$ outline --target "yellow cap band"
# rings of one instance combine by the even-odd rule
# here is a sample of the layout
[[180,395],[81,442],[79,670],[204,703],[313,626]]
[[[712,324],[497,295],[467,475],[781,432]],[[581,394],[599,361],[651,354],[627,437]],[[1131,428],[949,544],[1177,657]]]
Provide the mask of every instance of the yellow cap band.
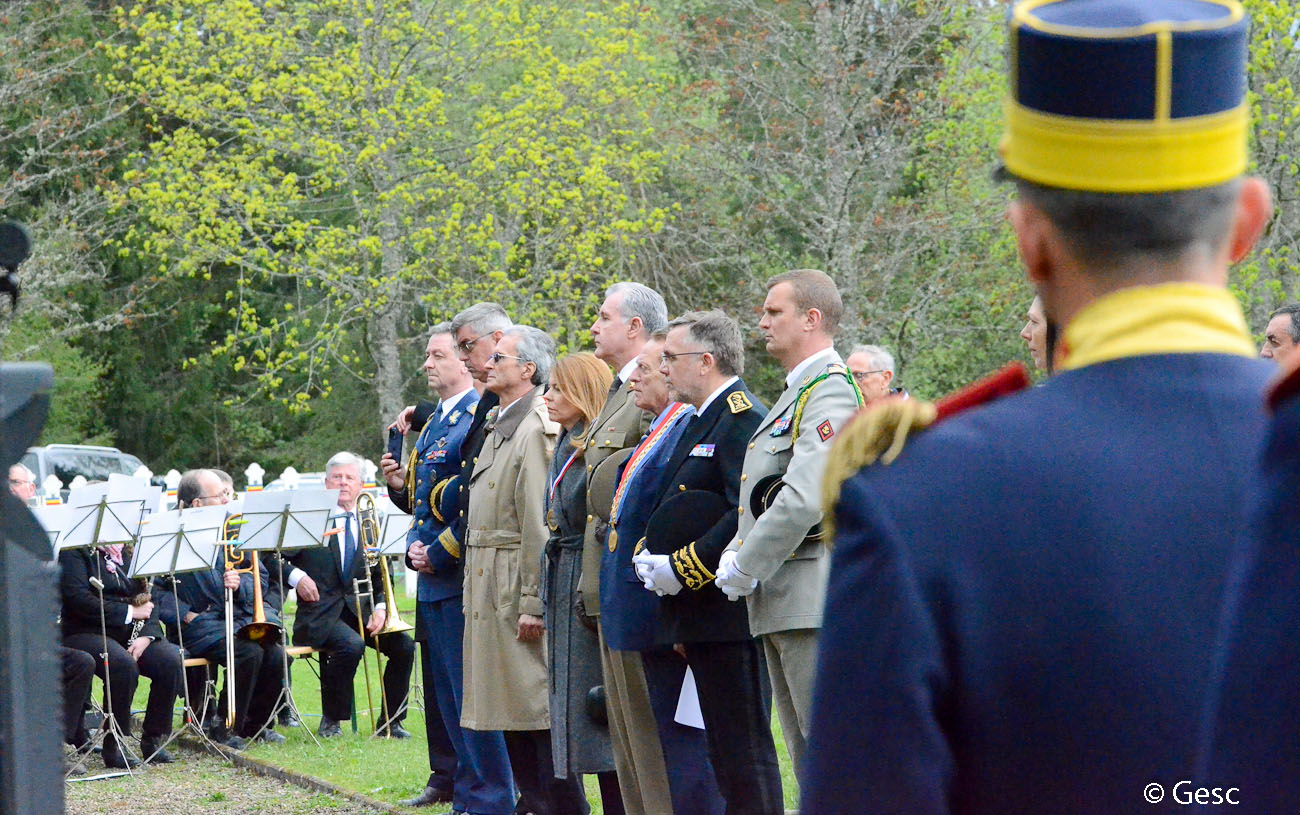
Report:
[[1083,119],[1037,112],[1008,99],[1004,105],[1006,130],[999,148],[1007,170],[1016,177],[1051,187],[1113,193],[1147,193],[1201,188],[1219,184],[1241,176],[1247,168],[1247,132],[1250,114],[1245,104],[1226,112],[1205,116],[1157,121]]

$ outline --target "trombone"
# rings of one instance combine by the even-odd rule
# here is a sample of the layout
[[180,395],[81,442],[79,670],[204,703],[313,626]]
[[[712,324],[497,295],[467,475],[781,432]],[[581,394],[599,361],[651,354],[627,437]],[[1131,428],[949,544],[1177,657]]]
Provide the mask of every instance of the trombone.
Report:
[[225,587],[225,620],[227,712],[226,717],[226,728],[233,728],[236,717],[235,672],[235,637],[258,643],[267,638],[279,638],[282,627],[266,619],[263,602],[258,555],[257,551],[246,552],[236,548],[238,537],[238,526],[244,523],[242,515],[237,513],[227,518],[223,532],[222,550],[225,570],[252,575],[254,613],[253,620],[242,626],[236,631],[234,627],[234,590]]
[[[380,529],[377,510],[373,498],[366,492],[358,496],[355,509],[360,533],[360,544],[365,555],[368,569],[379,567],[383,600],[386,605],[385,625],[374,636],[376,669],[380,676],[381,696],[384,710],[391,719],[393,715],[382,680],[383,672],[382,655],[378,649],[379,636],[387,634],[411,631],[414,627],[400,619],[386,556],[380,552]],[[374,600],[374,591],[368,576],[354,581],[356,590],[358,610],[357,616],[359,632],[364,642],[367,636],[361,610],[361,598],[363,594]],[[363,657],[366,679],[368,703],[373,711],[373,703],[368,666]],[[385,722],[385,732],[389,723]]]

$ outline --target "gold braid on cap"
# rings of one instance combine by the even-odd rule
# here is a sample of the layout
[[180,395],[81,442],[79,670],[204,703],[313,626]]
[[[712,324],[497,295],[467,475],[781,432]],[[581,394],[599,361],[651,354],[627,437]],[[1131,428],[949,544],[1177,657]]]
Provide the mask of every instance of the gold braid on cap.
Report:
[[831,448],[822,484],[823,517],[821,522],[824,539],[829,547],[834,537],[835,511],[842,485],[860,470],[878,462],[885,465],[892,463],[901,452],[909,434],[925,429],[935,421],[937,413],[934,403],[910,398],[891,397],[861,410],[841,432]]

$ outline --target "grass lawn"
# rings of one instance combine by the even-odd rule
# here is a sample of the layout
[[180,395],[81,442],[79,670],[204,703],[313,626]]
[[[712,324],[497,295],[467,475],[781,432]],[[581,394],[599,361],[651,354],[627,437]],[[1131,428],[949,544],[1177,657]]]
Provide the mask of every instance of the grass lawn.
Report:
[[[257,744],[248,748],[247,755],[310,775],[389,803],[417,794],[423,787],[429,772],[421,699],[414,698],[404,725],[415,737],[408,740],[377,739],[370,736],[372,726],[368,711],[364,670],[358,667],[354,683],[358,712],[357,733],[353,733],[349,723],[343,723],[343,736],[321,741],[318,747],[306,733],[307,729],[315,730],[321,713],[319,682],[314,658],[309,666],[305,660],[296,660],[292,666],[294,698],[303,717],[304,728],[278,728],[288,740],[282,745]],[[777,720],[773,717],[773,730],[780,762],[786,807],[793,808],[797,805],[794,775]],[[375,651],[368,648],[366,654],[370,669],[376,716],[380,702],[380,683],[374,660]],[[583,778],[594,815],[601,815],[600,797],[594,775]],[[403,597],[399,588],[399,608],[403,621],[414,624],[414,600]],[[132,706],[137,710],[144,710],[149,681],[142,680]],[[295,604],[291,601],[286,604],[285,617],[291,619]],[[412,676],[413,685],[420,681],[420,670],[417,663]]]

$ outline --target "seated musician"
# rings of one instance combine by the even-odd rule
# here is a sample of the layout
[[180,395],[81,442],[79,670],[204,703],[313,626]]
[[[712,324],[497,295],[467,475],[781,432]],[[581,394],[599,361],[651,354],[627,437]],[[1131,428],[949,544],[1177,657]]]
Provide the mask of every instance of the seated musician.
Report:
[[[222,664],[227,660],[226,639],[232,633],[226,630],[225,604],[226,588],[232,589],[235,606],[233,611],[235,716],[232,729],[226,726],[231,677],[229,669],[217,705],[220,719],[208,733],[214,741],[234,749],[243,749],[254,736],[271,743],[283,743],[284,737],[273,730],[272,711],[280,696],[283,678],[283,658],[280,631],[267,628],[257,640],[252,628],[247,636],[237,634],[254,621],[254,594],[253,575],[219,567],[206,571],[184,573],[178,577],[176,594],[160,597],[160,616],[170,627],[180,622],[180,640],[187,654]],[[182,508],[227,504],[228,500],[217,473],[204,469],[185,472],[178,487],[178,504]],[[278,629],[281,617],[263,598],[263,618]],[[259,567],[258,576],[263,594],[268,590],[268,574]]]
[[[376,592],[382,584],[378,567],[367,569],[367,558],[361,546],[359,522],[355,511],[362,484],[360,459],[352,453],[339,452],[327,462],[325,487],[340,490],[334,528],[338,531],[327,539],[325,546],[307,548],[283,555],[286,562],[295,566],[286,579],[297,595],[298,606],[294,621],[293,640],[296,645],[309,645],[322,651],[321,680],[322,719],[317,732],[323,739],[341,734],[340,722],[350,718],[353,705],[353,678],[366,646],[375,647],[388,658],[383,678],[382,714],[377,720],[377,734],[406,739],[411,735],[402,726],[415,654],[414,642],[404,631],[375,636],[386,623],[386,606],[381,597],[358,596],[354,581],[369,577]],[[364,641],[358,630],[361,618],[366,619]]]
[[[104,700],[123,736],[131,736],[131,703],[141,674],[149,678],[151,683],[140,741],[140,753],[147,763],[170,763],[173,759],[163,747],[171,733],[173,708],[180,682],[182,659],[179,649],[163,638],[159,615],[145,581],[128,577],[131,559],[129,548],[119,544],[94,548],[66,549],[59,554],[63,646],[90,654],[95,660],[95,673],[104,679],[104,665],[99,655],[107,651],[108,671]],[[112,733],[103,742],[103,758],[107,767],[122,769],[140,766]],[[102,606],[100,593],[92,582],[92,578],[103,583]]]

